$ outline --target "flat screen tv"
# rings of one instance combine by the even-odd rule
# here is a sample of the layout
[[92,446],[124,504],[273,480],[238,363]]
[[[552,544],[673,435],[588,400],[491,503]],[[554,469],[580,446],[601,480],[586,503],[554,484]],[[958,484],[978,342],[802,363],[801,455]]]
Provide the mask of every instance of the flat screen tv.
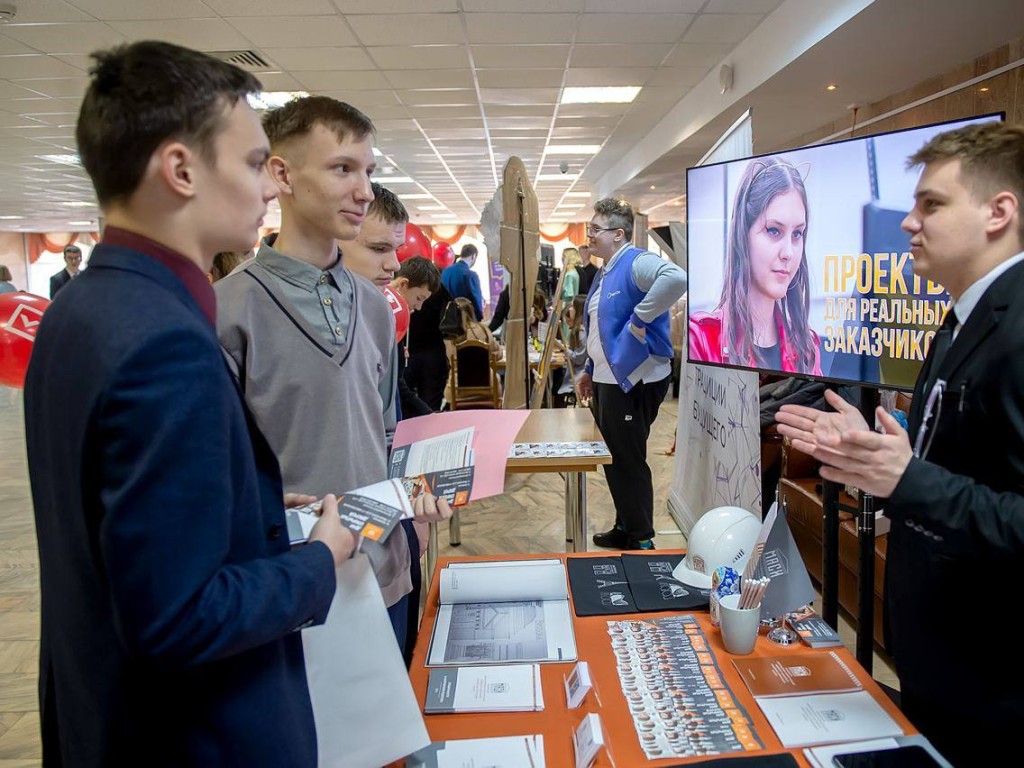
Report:
[[932,338],[950,302],[944,288],[914,275],[908,235],[899,226],[911,207],[920,169],[907,169],[905,160],[935,134],[971,123],[1004,119],[999,113],[688,169],[686,174],[688,277],[689,361],[906,390],[912,388]]

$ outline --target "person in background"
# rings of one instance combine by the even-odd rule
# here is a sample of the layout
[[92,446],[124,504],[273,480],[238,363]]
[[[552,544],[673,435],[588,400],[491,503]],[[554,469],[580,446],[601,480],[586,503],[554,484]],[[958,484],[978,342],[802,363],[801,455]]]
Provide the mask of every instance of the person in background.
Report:
[[1001,585],[1014,583],[1024,559],[1024,200],[1024,126],[987,121],[938,134],[910,157],[909,165],[923,166],[912,208],[901,224],[910,237],[914,274],[944,286],[953,302],[931,344],[914,389],[908,431],[881,406],[874,415],[881,432],[831,390],[825,394],[833,413],[784,404],[778,414],[779,432],[791,438],[794,446],[822,462],[821,477],[877,496],[892,523],[887,542],[884,605],[885,640],[900,682],[900,708],[950,762],[958,766],[978,765],[981,745],[1000,743],[1024,723],[1024,668],[989,649],[968,653],[949,619],[963,609],[985,622],[1015,609]]
[[604,264],[588,295],[586,320],[588,361],[577,387],[582,398],[591,397],[596,421],[612,455],[612,463],[604,467],[615,508],[615,524],[610,530],[594,535],[594,543],[604,548],[629,549],[653,549],[653,483],[646,455],[649,432],[669,388],[673,352],[669,334],[669,308],[687,289],[686,273],[677,265],[632,245],[634,211],[630,203],[606,197],[594,206],[594,215],[587,229],[590,249]]
[[309,503],[313,497],[284,496],[278,464],[261,431],[249,417],[215,338],[216,299],[207,277],[214,253],[251,245],[276,190],[264,167],[270,149],[258,117],[245,97],[262,89],[253,75],[207,55],[163,42],[143,41],[96,53],[76,126],[77,147],[108,225],[86,271],[63,288],[67,297],[50,305],[41,319],[25,382],[25,435],[38,541],[42,593],[39,686],[43,765],[96,768],[144,763],[150,766],[317,766],[317,743],[299,628],[324,621],[335,593],[335,569],[355,548],[355,536],[341,525],[334,496],[324,497],[322,514],[305,546],[292,549],[285,534],[285,503]]
[[586,243],[577,247],[581,262],[577,269],[579,276],[578,294],[586,296],[589,292],[598,271],[597,266],[592,263],[590,246]]
[[806,254],[808,219],[807,195],[802,176],[794,165],[777,156],[752,160],[747,166],[737,188],[729,232],[721,297],[715,312],[692,312],[689,323],[690,359],[743,365],[775,371],[821,375],[819,336],[809,327],[810,283]]
[[449,366],[444,340],[440,330],[440,322],[445,309],[452,298],[442,281],[436,292],[423,302],[420,310],[411,315],[409,330],[407,337],[408,355],[405,378],[410,387],[432,411],[440,410],[448,378]]
[[74,245],[67,245],[62,252],[66,267],[54,275],[50,279],[50,298],[53,299],[61,289],[81,274],[82,253],[79,247]]
[[360,226],[358,236],[344,245],[344,264],[347,269],[371,282],[380,292],[389,287],[400,265],[397,256],[397,249],[405,242],[405,231],[409,218],[406,208],[395,193],[374,181],[371,185],[373,198],[368,207],[366,217]]
[[[424,304],[440,287],[440,271],[430,260],[417,256],[408,259],[402,263],[391,284],[391,289],[406,302],[411,316],[422,309]],[[403,418],[410,418],[435,412],[412,389],[407,383],[404,375],[408,359],[408,331],[398,341],[398,367],[400,403]]]
[[577,269],[581,264],[581,258],[578,248],[570,247],[563,250],[562,255],[562,265],[563,273],[561,298],[564,307],[568,307],[579,292],[580,275]]
[[234,251],[226,251],[215,254],[213,261],[213,265],[208,276],[211,283],[216,282],[229,274],[238,266],[246,260],[252,257],[251,251],[240,252]]
[[0,265],[0,294],[4,293],[17,292],[18,290],[11,282],[13,278],[9,268],[5,265]]
[[445,288],[452,298],[464,297],[470,301],[474,311],[475,320],[483,320],[483,302],[479,276],[473,270],[478,254],[477,248],[471,244],[467,244],[462,247],[459,256],[455,263],[443,270],[441,280]]

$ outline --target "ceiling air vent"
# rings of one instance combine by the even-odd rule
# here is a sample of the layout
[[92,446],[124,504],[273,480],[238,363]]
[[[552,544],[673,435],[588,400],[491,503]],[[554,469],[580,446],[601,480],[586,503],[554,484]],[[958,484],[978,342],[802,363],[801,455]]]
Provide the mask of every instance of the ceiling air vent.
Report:
[[257,53],[251,50],[232,50],[230,51],[214,51],[208,53],[213,57],[229,63],[249,72],[261,72],[271,69],[270,64]]

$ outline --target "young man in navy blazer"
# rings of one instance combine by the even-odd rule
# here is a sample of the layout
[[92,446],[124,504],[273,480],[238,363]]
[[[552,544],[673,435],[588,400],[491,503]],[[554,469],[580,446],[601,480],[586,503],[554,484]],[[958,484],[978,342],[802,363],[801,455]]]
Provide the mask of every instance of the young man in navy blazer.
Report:
[[307,546],[289,550],[281,480],[276,459],[250,417],[223,359],[215,333],[215,297],[207,278],[215,253],[251,248],[275,187],[263,168],[270,149],[258,117],[245,98],[261,86],[253,77],[210,56],[149,40],[98,54],[76,127],[79,151],[108,224],[86,272],[63,289],[69,297],[52,305],[41,321],[25,385],[26,440],[39,543],[42,597],[40,692],[44,764],[65,766],[158,765],[316,766],[316,739],[298,628],[324,620],[335,589],[335,568],[353,550],[354,538],[341,524],[331,496]]

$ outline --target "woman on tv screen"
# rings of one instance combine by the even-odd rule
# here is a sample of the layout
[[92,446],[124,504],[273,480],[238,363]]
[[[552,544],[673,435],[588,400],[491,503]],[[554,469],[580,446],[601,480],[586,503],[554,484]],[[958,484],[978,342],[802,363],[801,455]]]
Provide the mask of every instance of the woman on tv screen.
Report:
[[805,243],[808,221],[807,196],[803,179],[796,167],[780,157],[755,158],[747,165],[737,189],[728,236],[721,297],[714,312],[694,312],[689,321],[690,359],[779,371],[821,375],[819,339],[808,323],[810,298]]

